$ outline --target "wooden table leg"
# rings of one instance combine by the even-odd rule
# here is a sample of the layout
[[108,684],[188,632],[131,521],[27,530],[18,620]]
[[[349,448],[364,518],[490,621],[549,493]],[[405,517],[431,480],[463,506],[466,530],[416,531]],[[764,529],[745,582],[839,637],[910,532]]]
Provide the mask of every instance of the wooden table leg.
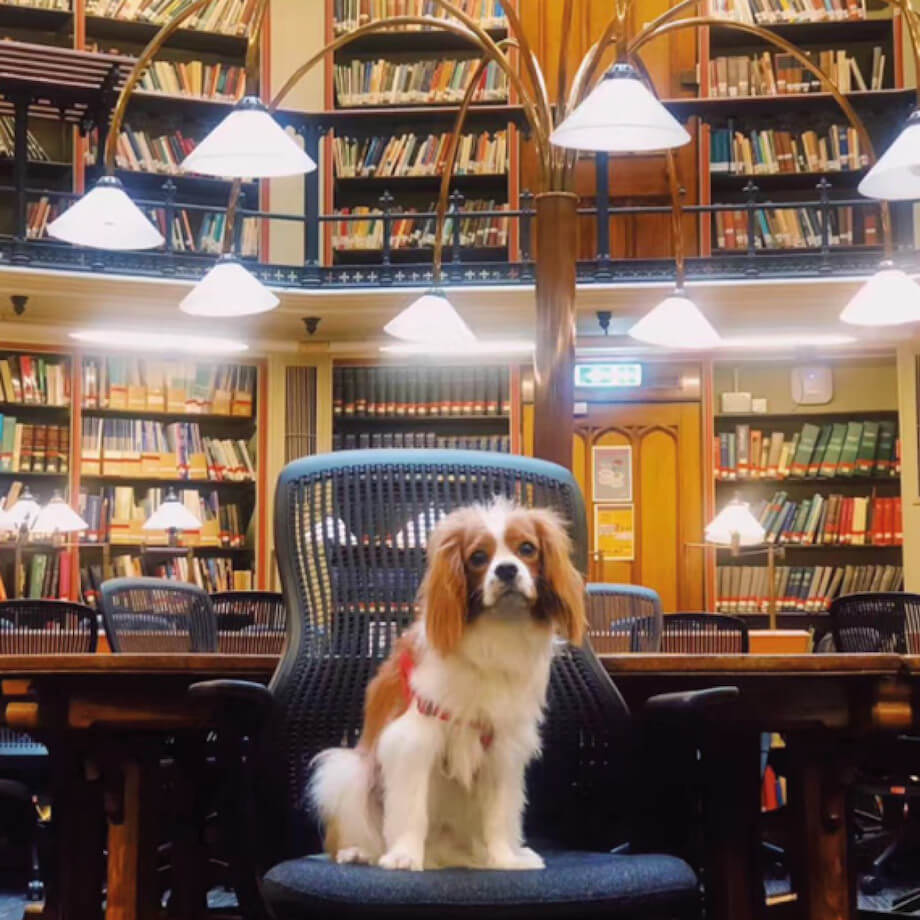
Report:
[[107,803],[107,812],[109,816],[107,894],[106,920],[148,920],[160,914],[156,884],[154,811],[157,798],[155,766],[144,759],[127,756],[122,759],[116,775],[110,778],[110,790]]
[[101,781],[87,781],[85,759],[64,740],[53,739],[49,744],[50,756],[52,812],[51,840],[43,855],[49,856],[52,864],[44,866],[45,904],[43,916],[49,920],[99,920],[102,915],[102,902],[105,832]]
[[800,859],[800,882],[809,920],[852,920],[856,915],[857,903],[854,874],[849,871],[846,811],[846,759],[841,751],[809,739],[793,736],[787,738],[791,768],[789,779],[790,804],[794,816],[798,851]]
[[708,732],[702,749],[706,797],[704,804],[704,883],[710,916],[718,920],[755,920],[765,914],[765,900],[760,852],[760,814],[761,796],[760,765],[760,734],[756,730],[740,729],[714,730]]

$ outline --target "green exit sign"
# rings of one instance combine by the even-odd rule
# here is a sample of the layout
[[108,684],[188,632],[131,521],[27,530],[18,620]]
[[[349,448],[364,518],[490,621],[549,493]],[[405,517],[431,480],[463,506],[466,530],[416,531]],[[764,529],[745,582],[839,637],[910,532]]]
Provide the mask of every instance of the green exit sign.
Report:
[[593,363],[589,364],[577,364],[575,368],[575,387],[594,388],[611,388],[640,387],[642,383],[642,365],[635,363]]

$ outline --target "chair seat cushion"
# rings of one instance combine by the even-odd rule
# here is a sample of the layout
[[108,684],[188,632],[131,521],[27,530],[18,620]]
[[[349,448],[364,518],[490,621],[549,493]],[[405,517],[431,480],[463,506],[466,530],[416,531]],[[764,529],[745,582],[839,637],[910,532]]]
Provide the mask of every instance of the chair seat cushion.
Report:
[[448,869],[421,872],[391,871],[369,866],[338,865],[321,856],[304,857],[276,865],[263,878],[263,893],[282,920],[311,917],[318,907],[336,908],[335,916],[463,916],[489,908],[488,917],[554,917],[595,916],[626,918],[654,918],[675,916],[696,899],[697,881],[692,869],[680,859],[664,855],[629,855],[568,851],[541,851],[547,868],[533,871],[504,871]]

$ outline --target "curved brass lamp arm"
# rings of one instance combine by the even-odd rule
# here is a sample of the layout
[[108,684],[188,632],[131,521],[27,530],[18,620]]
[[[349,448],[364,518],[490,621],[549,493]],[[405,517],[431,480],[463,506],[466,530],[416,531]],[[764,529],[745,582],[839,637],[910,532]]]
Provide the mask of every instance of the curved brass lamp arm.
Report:
[[234,240],[234,230],[240,198],[242,178],[237,177],[233,179],[229,195],[225,221],[223,231],[223,235],[221,251],[225,254],[232,251]]
[[909,3],[904,3],[904,5],[899,7],[905,21],[905,25],[907,29],[914,59],[916,80],[917,84],[916,88],[918,105],[920,105],[920,17],[917,12],[910,8]]
[[613,43],[619,44],[625,37],[622,20],[619,8],[607,24],[601,36],[588,52],[582,62],[578,76],[574,82],[570,95],[571,102],[570,107],[574,107],[585,96],[599,67],[605,51]]
[[254,95],[258,88],[258,76],[257,69],[260,39],[270,0],[258,0],[253,25],[247,40],[247,48],[245,60],[245,95]]
[[682,224],[681,191],[678,179],[676,160],[673,150],[669,149],[666,153],[666,159],[672,208],[672,237],[674,250],[675,268],[675,278],[677,287],[683,287],[685,276],[685,250]]
[[565,0],[561,25],[561,43],[559,52],[556,106],[557,120],[559,124],[565,117],[567,80],[568,76],[568,51],[574,13],[574,5],[573,0]]
[[331,41],[297,68],[274,96],[268,106],[270,111],[274,111],[302,77],[327,55],[366,35],[387,31],[395,26],[404,25],[425,25],[453,33],[469,40],[491,60],[495,61],[503,70],[520,95],[525,113],[529,121],[542,156],[546,156],[548,149],[548,136],[544,131],[535,105],[519,76],[504,56],[496,43],[487,34],[488,45],[479,45],[474,34],[463,26],[433,17],[404,16],[369,23]]
[[191,4],[178,12],[175,17],[162,26],[143,50],[121,89],[114,108],[104,152],[104,165],[106,174],[110,175],[114,174],[115,155],[118,139],[131,93],[155,56],[169,38],[191,17],[215,0],[195,0]]
[[[760,26],[712,17],[692,17],[682,20],[664,23],[655,29],[633,39],[627,47],[627,55],[632,56],[645,44],[653,39],[682,29],[716,25],[752,34],[778,47],[792,56],[806,69],[817,78],[825,89],[836,101],[859,136],[860,144],[866,152],[870,164],[877,162],[874,147],[864,123],[851,104],[839,90],[834,82],[800,50],[788,41]],[[886,256],[891,255],[893,243],[890,212],[887,201],[881,201],[880,206],[883,241]]]
[[544,129],[548,138],[552,130],[553,124],[550,98],[547,89],[545,78],[536,56],[533,52],[528,38],[516,9],[509,2],[503,8],[511,33],[519,44],[526,69],[535,93],[535,102],[544,122]]

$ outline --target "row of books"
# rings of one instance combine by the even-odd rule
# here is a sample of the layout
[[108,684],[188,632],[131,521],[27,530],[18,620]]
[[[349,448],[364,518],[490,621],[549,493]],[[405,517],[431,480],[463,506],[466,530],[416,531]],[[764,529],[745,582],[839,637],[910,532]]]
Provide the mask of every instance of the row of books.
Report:
[[[432,0],[333,0],[334,29],[336,34],[343,34],[369,23],[396,16],[418,16],[447,18],[448,14],[442,6]],[[501,0],[455,0],[454,5],[484,28],[495,29],[504,27],[506,22]],[[424,26],[409,26],[403,28],[414,31],[429,28]]]
[[866,0],[710,0],[711,15],[747,23],[766,24],[835,21],[860,21],[866,18]]
[[245,69],[241,66],[222,63],[208,63],[199,60],[183,61],[160,60],[152,62],[139,81],[138,88],[145,91],[220,100],[237,101],[243,96],[245,89]]
[[[475,211],[507,211],[507,204],[498,204],[493,200],[472,199],[464,203],[463,210],[459,217],[449,214],[444,223],[443,240],[446,246],[454,245],[454,222],[459,219],[459,244],[463,247],[500,247],[508,244],[508,218],[504,216],[476,217]],[[343,219],[332,222],[332,246],[336,251],[383,249],[384,223],[380,218],[383,212],[377,208],[359,206],[352,208],[338,209],[335,214]],[[390,248],[397,249],[432,248],[435,242],[436,220],[434,216],[406,216],[390,221]],[[431,203],[424,213],[433,214],[437,203]],[[408,208],[398,213],[415,214],[415,208]]]
[[0,359],[0,397],[4,402],[31,405],[67,406],[70,402],[70,367],[68,361],[46,357],[42,355],[18,354],[8,354]]
[[827,495],[815,494],[801,501],[790,500],[786,492],[778,491],[760,508],[759,519],[766,532],[765,540],[769,543],[806,545],[852,545],[897,546],[902,544],[903,538],[900,497]]
[[113,356],[84,359],[82,367],[82,404],[85,409],[129,410],[248,417],[252,415],[257,373],[255,366]]
[[[0,116],[0,156],[7,157],[15,157],[15,125],[13,116]],[[45,149],[39,142],[31,130],[27,130],[27,155],[29,160],[49,161],[50,157]]]
[[[134,131],[126,124],[118,138],[116,146],[116,164],[119,168],[131,171],[142,171],[176,175],[180,173],[180,165],[184,158],[196,147],[196,140],[184,136],[180,130],[154,136],[143,130]],[[86,157],[88,164],[97,162],[95,142],[86,144]]]
[[[334,81],[337,103],[341,107],[387,106],[460,103],[478,65],[478,59],[442,58],[415,61],[360,60],[334,65]],[[490,62],[481,75],[473,99],[477,102],[505,102],[508,98],[508,83],[506,75],[494,62]]]
[[510,377],[508,368],[499,366],[429,367],[390,367],[336,366],[333,372],[333,416],[409,417],[478,416],[506,415],[510,410]]
[[[760,250],[772,250],[818,248],[822,247],[823,211],[818,207],[776,208],[754,208],[754,248]],[[833,246],[877,246],[879,241],[877,212],[867,208],[836,204],[828,209],[828,245]],[[749,248],[748,211],[732,209],[714,212],[714,219],[717,248],[727,250],[745,250]]]
[[[411,132],[396,136],[378,136],[363,138],[336,136],[333,142],[333,158],[335,175],[339,178],[374,177],[438,176],[445,168],[451,134],[447,133],[420,135]],[[468,133],[461,136],[455,160],[454,175],[501,174],[508,170],[507,131],[492,132]]]
[[[755,55],[718,56],[709,61],[709,96],[720,98],[801,94],[827,91],[822,82],[793,55],[788,53],[765,51]],[[884,89],[886,55],[880,46],[875,46],[872,51],[871,68],[866,79],[856,58],[845,49],[804,52],[836,86],[841,93]]]
[[66,598],[70,596],[71,560],[70,554],[65,551],[49,551],[30,554],[19,575],[25,580],[18,588],[18,596],[34,599],[49,598]]
[[[903,568],[895,565],[821,565],[817,566],[777,566],[776,571],[777,610],[795,612],[818,612],[826,610],[833,598],[853,593],[898,591],[903,589]],[[717,579],[718,598],[716,604],[716,611],[726,613],[761,613],[767,611],[769,599],[768,570],[766,566],[718,566]]]
[[58,10],[67,12],[71,11],[70,0],[4,0],[5,5],[37,9]]
[[240,439],[202,437],[198,423],[182,422],[164,424],[152,421],[85,417],[82,422],[81,458],[83,474],[93,476],[133,477],[246,482],[255,482],[255,471],[246,440]]
[[70,435],[69,427],[62,425],[41,425],[22,422],[11,416],[0,415],[0,472],[36,472],[62,474],[69,472]]
[[[108,542],[112,544],[163,544],[167,534],[143,529],[142,525],[165,499],[167,491],[161,488],[136,489],[132,486],[107,486],[95,492],[81,491],[77,508],[89,526],[81,541],[88,543]],[[177,495],[192,514],[202,522],[201,531],[180,534],[180,543],[193,546],[215,546],[240,547],[245,544],[247,527],[245,517],[238,502],[222,502],[216,490],[181,489]]]
[[785,806],[788,801],[787,778],[777,774],[773,766],[768,763],[764,769],[761,790],[761,811],[766,812],[774,811]]
[[[86,11],[88,15],[127,21],[138,21],[161,25],[170,20],[185,5],[184,0],[88,0]],[[255,0],[217,0],[207,6],[197,15],[191,17],[182,25],[186,28],[231,35],[246,35],[252,20],[256,6]]]
[[43,195],[38,198],[28,201],[26,212],[26,239],[41,239],[47,237],[47,226],[68,206],[60,200],[52,202],[48,195]]
[[774,129],[754,130],[747,133],[725,129],[712,130],[710,136],[710,169],[712,173],[728,173],[738,175],[767,175],[784,173],[835,172],[860,169],[869,165],[867,153],[861,149],[858,132],[850,127],[831,125],[822,135],[812,129],[799,133]]
[[446,436],[433,432],[398,432],[363,432],[358,434],[346,433],[333,435],[333,450],[378,449],[433,449],[456,450],[477,450],[511,453],[511,441],[509,435],[471,436]]
[[767,432],[745,423],[736,425],[734,431],[721,432],[714,438],[714,463],[717,479],[730,480],[873,476],[878,477],[897,477],[900,473],[900,445],[895,421],[854,420],[821,425],[805,422],[799,432],[790,436],[781,431]]
[[[222,251],[226,216],[224,212],[211,212],[201,215],[197,233],[193,232],[192,221],[201,212],[195,212],[191,215],[186,208],[174,210],[171,229],[167,227],[167,217],[165,208],[147,208],[147,215],[159,229],[164,238],[171,234],[171,245],[175,251],[217,254]],[[260,228],[258,219],[254,217],[245,217],[241,219],[241,228],[239,240],[239,254],[245,257],[257,257],[259,252]]]

